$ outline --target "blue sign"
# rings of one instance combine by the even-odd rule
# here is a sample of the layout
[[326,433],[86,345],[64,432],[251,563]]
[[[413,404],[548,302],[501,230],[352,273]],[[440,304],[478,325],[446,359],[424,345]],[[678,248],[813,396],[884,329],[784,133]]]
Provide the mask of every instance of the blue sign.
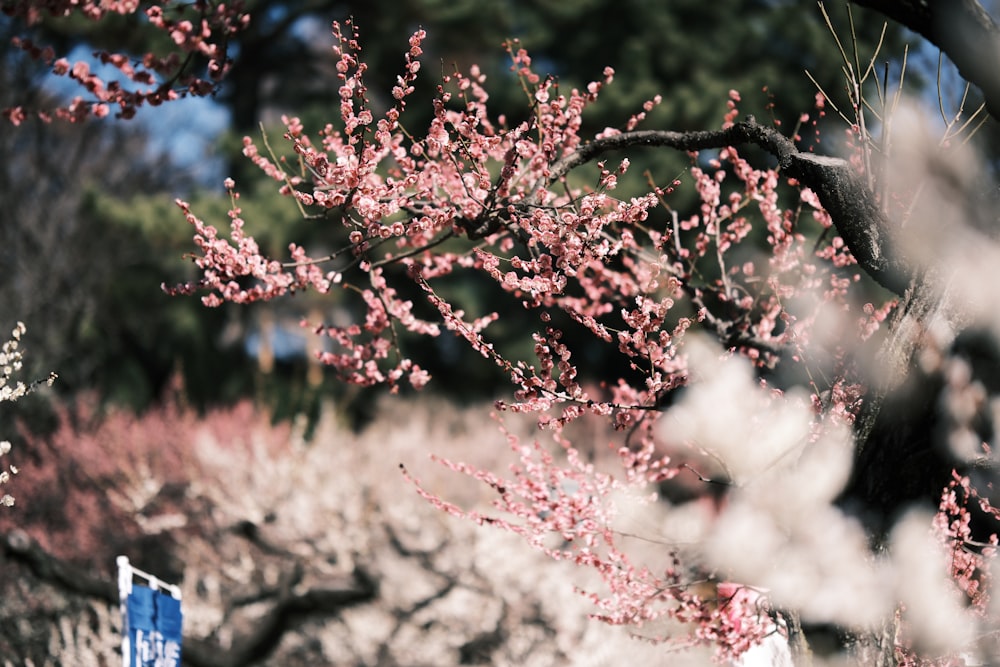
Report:
[[126,667],[181,667],[182,616],[180,600],[162,592],[140,585],[133,585],[125,601],[125,631],[123,639],[123,653]]

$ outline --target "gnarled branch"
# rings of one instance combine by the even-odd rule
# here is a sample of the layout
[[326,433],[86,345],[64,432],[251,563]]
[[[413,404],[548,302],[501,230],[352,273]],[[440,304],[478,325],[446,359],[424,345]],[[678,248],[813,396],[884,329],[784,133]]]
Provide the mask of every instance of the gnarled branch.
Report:
[[556,182],[574,168],[610,152],[628,148],[647,147],[666,147],[686,151],[719,148],[728,146],[755,145],[775,157],[783,173],[813,190],[832,219],[836,228],[859,264],[876,282],[898,295],[904,294],[916,271],[892,241],[892,225],[878,204],[874,194],[847,160],[800,151],[793,142],[773,128],[761,125],[751,115],[744,120],[722,130],[683,132],[649,130],[628,132],[599,139],[584,145],[552,166],[550,182]]

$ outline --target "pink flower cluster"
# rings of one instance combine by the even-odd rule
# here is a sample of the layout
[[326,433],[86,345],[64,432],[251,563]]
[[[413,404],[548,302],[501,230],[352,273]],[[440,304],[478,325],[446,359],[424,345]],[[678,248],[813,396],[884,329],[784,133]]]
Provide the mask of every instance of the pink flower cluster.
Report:
[[[701,207],[685,217],[673,209],[671,195],[681,183],[673,178],[640,194],[615,196],[629,172],[629,159],[613,164],[595,155],[599,173],[591,180],[567,173],[602,138],[628,138],[659,97],[619,128],[609,128],[590,142],[581,135],[583,114],[615,76],[610,68],[582,90],[562,90],[554,79],[537,75],[526,51],[510,43],[511,68],[526,93],[531,113],[515,126],[489,114],[484,75],[475,67],[442,78],[429,127],[417,135],[400,124],[419,70],[423,31],[413,34],[387,110],[378,112],[369,98],[356,28],[334,24],[340,118],[311,137],[297,118],[285,118],[286,140],[308,170],[305,179],[286,170],[282,159],[263,156],[249,137],[243,151],[316,223],[328,225],[341,246],[318,257],[293,244],[286,259],[268,259],[244,230],[234,191],[228,240],[178,202],[194,229],[201,280],[171,289],[175,293],[207,292],[206,305],[271,299],[299,290],[346,290],[360,297],[362,312],[348,326],[312,325],[334,343],[320,358],[351,383],[424,386],[429,377],[402,349],[398,329],[433,337],[450,331],[510,375],[514,399],[496,403],[501,410],[532,413],[560,446],[556,452],[509,437],[518,462],[506,477],[448,460],[441,463],[495,489],[497,516],[466,512],[417,485],[422,495],[445,511],[513,531],[550,555],[595,570],[606,584],[606,594],[591,594],[598,616],[612,623],[639,624],[666,616],[694,624],[691,635],[676,642],[714,644],[722,656],[735,656],[779,629],[770,616],[766,595],[706,594],[693,585],[707,576],[675,551],[669,568],[649,568],[630,556],[627,538],[614,529],[616,499],[621,493],[650,503],[655,486],[681,472],[656,437],[662,402],[690,378],[684,342],[691,330],[708,331],[731,353],[744,355],[760,368],[796,363],[807,372],[823,363],[813,357],[817,343],[833,362],[813,387],[817,424],[854,419],[862,394],[849,352],[853,334],[815,341],[816,323],[829,312],[854,315],[861,339],[872,335],[894,304],[859,306],[849,292],[859,278],[856,265],[813,193],[771,169],[756,169],[731,146],[713,154],[690,153],[690,172]],[[489,325],[503,316],[495,312],[473,320],[435,289],[436,280],[462,272],[483,273],[538,319],[532,358],[507,358],[489,340]],[[603,419],[627,435],[609,472],[590,462],[572,446],[568,428],[583,417]],[[578,325],[622,359],[622,376],[588,386],[581,359],[567,341],[566,327]],[[416,304],[399,295],[415,284],[437,319],[418,318]],[[732,94],[725,123],[737,118],[739,95]]]
[[1000,531],[1000,509],[993,506],[989,499],[982,496],[967,476],[953,472],[953,478],[942,494],[934,526],[936,534],[948,550],[951,564],[951,575],[968,600],[969,604],[980,616],[985,617],[990,613],[990,595],[993,579],[992,565],[997,556],[998,532],[990,532],[984,536],[973,536],[971,508],[978,511],[983,520],[995,531]]
[[[67,77],[76,82],[86,94],[78,96],[65,106],[54,109],[25,109],[19,106],[3,110],[3,115],[17,126],[32,112],[46,122],[54,118],[77,122],[89,116],[103,117],[114,111],[117,117],[130,118],[145,104],[154,106],[186,96],[206,96],[215,91],[230,66],[225,46],[228,40],[250,22],[241,0],[230,3],[216,3],[205,0],[183,3],[167,0],[148,7],[140,13],[141,21],[167,34],[177,49],[166,54],[146,53],[135,59],[124,53],[96,52],[93,56],[103,64],[113,66],[121,77],[107,82],[92,72],[87,61],[70,62],[64,57],[57,58],[52,46],[39,45],[30,39],[15,37],[12,43],[31,57],[50,67],[53,74]],[[45,19],[79,16],[98,22],[109,14],[131,15],[141,12],[138,0],[86,1],[68,0],[13,0],[3,4],[2,10],[7,15],[21,20],[29,27]],[[204,74],[198,74],[192,71],[194,55],[207,61]]]

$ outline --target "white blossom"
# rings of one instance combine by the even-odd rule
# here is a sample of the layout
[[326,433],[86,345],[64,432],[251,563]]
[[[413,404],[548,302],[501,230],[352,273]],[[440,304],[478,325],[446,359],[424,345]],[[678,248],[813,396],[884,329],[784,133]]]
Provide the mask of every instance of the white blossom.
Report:
[[[0,402],[7,401],[14,401],[28,393],[39,383],[26,385],[22,382],[11,383],[10,379],[13,374],[21,370],[23,363],[23,352],[19,349],[19,341],[27,329],[22,322],[18,322],[11,334],[11,338],[0,347]],[[0,467],[0,485],[7,483],[12,475],[16,475],[18,471],[16,466],[10,464],[9,471]],[[0,456],[9,453],[12,447],[10,441],[3,439],[0,443]],[[14,503],[14,498],[8,494],[4,494],[0,499],[0,506],[11,507]],[[45,383],[51,386],[57,376],[53,373],[47,379]]]

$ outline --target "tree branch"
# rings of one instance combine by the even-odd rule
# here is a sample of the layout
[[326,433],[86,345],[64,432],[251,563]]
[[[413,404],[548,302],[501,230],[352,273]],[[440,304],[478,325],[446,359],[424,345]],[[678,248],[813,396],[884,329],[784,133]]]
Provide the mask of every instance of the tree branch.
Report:
[[20,530],[15,530],[3,535],[0,545],[0,556],[25,564],[36,578],[54,585],[65,591],[115,605],[119,603],[116,582],[95,577],[80,568],[67,563],[47,552],[26,533]]
[[980,89],[990,115],[1000,121],[1000,79],[996,65],[1000,52],[1000,28],[977,0],[851,0],[857,5],[874,10],[917,33],[939,48],[955,64],[963,78]]
[[[312,614],[330,615],[338,613],[346,608],[374,600],[377,595],[377,582],[366,572],[358,567],[349,581],[330,587],[313,587],[301,593],[294,593],[288,585],[267,613],[259,620],[251,631],[236,639],[228,649],[222,649],[211,641],[186,637],[184,641],[183,654],[184,663],[193,667],[239,667],[252,664],[271,654],[288,631],[304,616]],[[300,577],[292,577],[290,581],[295,581]]]
[[723,130],[684,132],[647,130],[623,133],[590,142],[554,164],[550,176],[550,184],[564,177],[568,172],[609,152],[638,147],[666,147],[686,151],[719,148],[728,146],[755,145],[776,158],[783,173],[797,180],[814,191],[858,263],[876,282],[898,295],[903,295],[916,272],[892,242],[891,225],[872,192],[846,160],[799,151],[793,142],[774,129],[759,124],[751,115],[744,120]]

